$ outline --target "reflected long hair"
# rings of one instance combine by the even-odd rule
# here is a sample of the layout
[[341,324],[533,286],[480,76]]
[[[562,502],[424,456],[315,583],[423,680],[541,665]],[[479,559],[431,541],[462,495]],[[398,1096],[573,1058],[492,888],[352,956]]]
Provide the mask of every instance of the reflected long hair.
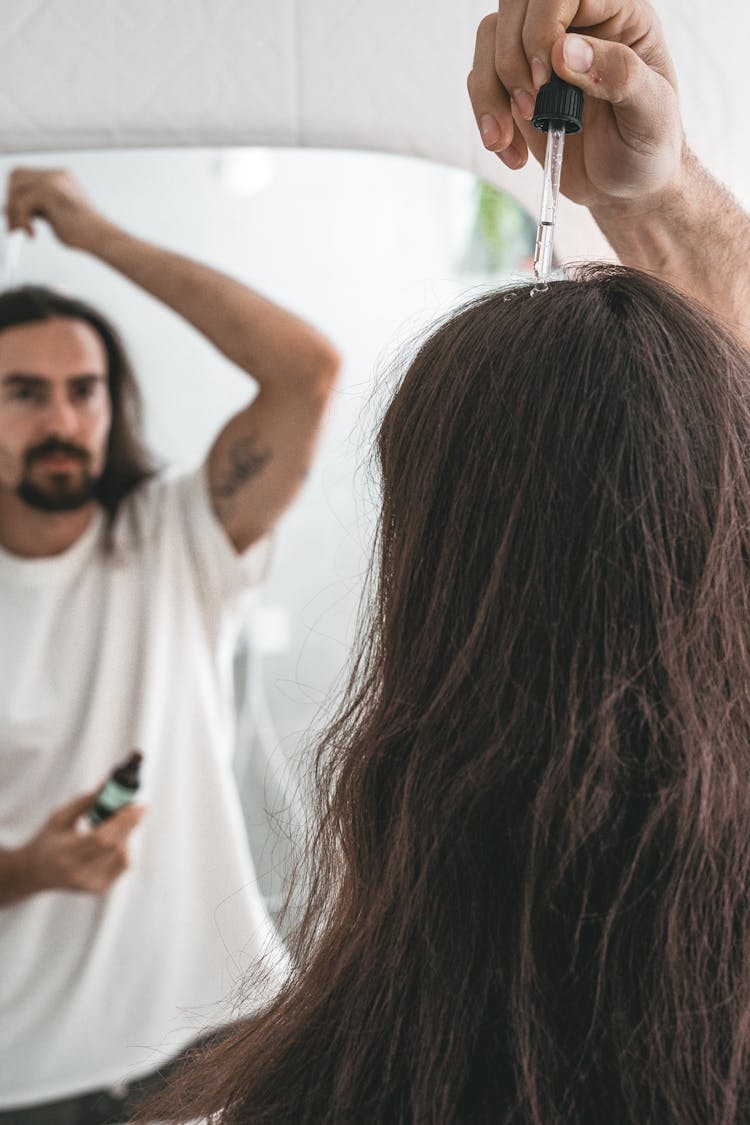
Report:
[[197,1054],[156,1105],[159,1117],[182,1120],[222,1109],[221,1124],[481,1125],[729,1125],[750,1119],[750,358],[710,315],[661,282],[622,267],[592,266],[530,298],[528,285],[482,297],[452,316],[422,345],[384,417],[378,440],[383,492],[375,595],[346,703],[320,745],[317,773],[320,814],[308,911],[293,944],[295,972],[270,1008],[233,1026],[208,1053]]
[[60,317],[86,322],[98,335],[106,351],[108,370],[108,386],[111,404],[112,416],[104,469],[96,484],[95,499],[105,508],[111,525],[120,502],[143,482],[154,474],[156,467],[142,439],[142,400],[131,362],[119,333],[104,315],[87,303],[41,286],[28,285],[0,292],[0,331],[16,326],[41,322]]

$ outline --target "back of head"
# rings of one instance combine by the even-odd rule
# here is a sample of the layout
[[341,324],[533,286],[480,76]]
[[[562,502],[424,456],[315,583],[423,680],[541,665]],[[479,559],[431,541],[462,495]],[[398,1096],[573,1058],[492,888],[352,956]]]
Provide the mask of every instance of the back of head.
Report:
[[95,496],[113,519],[120,501],[154,472],[153,462],[145,447],[142,436],[142,401],[131,362],[119,333],[105,316],[88,303],[41,286],[28,285],[0,292],[0,331],[20,325],[37,323],[56,318],[61,318],[84,321],[98,334],[106,351],[108,367],[108,387],[112,409],[112,420],[107,447],[107,455],[104,470],[97,483]]
[[346,704],[320,749],[321,817],[310,911],[302,928],[295,981],[268,1014],[240,1029],[193,1081],[205,1083],[201,1109],[229,1105],[226,1121],[368,1122],[633,1123],[739,1122],[747,1117],[750,1052],[750,835],[745,824],[750,801],[750,605],[750,358],[711,317],[662,283],[620,267],[590,267],[530,298],[528,285],[482,298],[453,316],[421,346],[387,412],[378,437],[384,487],[378,582],[371,622]]
[[381,550],[378,731],[394,735],[373,790],[395,810],[372,850],[387,849],[402,836],[418,882],[426,875],[449,901],[433,914],[432,929],[443,936],[445,961],[431,952],[433,992],[462,972],[449,962],[459,941],[497,975],[477,981],[468,962],[451,1003],[487,992],[488,1074],[493,1051],[513,1058],[523,1120],[724,1120],[746,1070],[750,1040],[743,1024],[750,1011],[750,932],[744,919],[750,857],[747,839],[750,639],[750,364],[747,354],[705,313],[662,283],[620,267],[591,267],[531,298],[527,286],[477,301],[432,335],[414,361],[383,422],[379,439],[384,495]]
[[[400,637],[407,636],[412,656],[421,636],[430,641],[417,662],[427,680],[435,666],[447,672],[454,654],[478,659],[484,629],[491,646],[502,636],[507,657],[528,682],[542,652],[558,654],[566,695],[572,671],[582,658],[619,675],[629,675],[704,596],[716,566],[742,565],[735,515],[744,498],[748,410],[747,355],[703,312],[660,282],[620,267],[590,267],[530,298],[526,287],[480,299],[441,327],[420,350],[384,419],[379,440],[384,490],[382,555],[383,613],[391,666],[400,653]],[[472,671],[481,680],[484,658]],[[744,596],[741,582],[729,596]]]

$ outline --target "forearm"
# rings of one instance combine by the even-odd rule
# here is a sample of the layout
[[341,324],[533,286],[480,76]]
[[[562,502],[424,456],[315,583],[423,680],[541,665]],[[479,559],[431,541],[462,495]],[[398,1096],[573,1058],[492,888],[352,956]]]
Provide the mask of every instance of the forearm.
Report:
[[658,199],[645,203],[613,204],[607,208],[592,208],[593,216],[622,262],[657,274],[709,308],[746,346],[750,346],[750,219],[730,193],[709,174],[689,151],[685,156],[680,181]]
[[263,389],[284,391],[292,386],[298,392],[326,377],[336,364],[335,352],[324,336],[303,320],[239,282],[214,269],[138,239],[106,221],[97,224],[95,236],[86,249],[178,313],[214,344],[227,358],[252,375]]
[[0,907],[12,905],[36,893],[41,889],[37,882],[33,868],[26,848],[9,849],[0,849]]

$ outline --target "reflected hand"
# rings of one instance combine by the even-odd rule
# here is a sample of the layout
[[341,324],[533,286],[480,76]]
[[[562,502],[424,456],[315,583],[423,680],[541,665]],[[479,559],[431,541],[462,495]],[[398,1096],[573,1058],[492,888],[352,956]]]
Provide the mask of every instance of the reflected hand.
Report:
[[29,236],[34,237],[33,219],[39,217],[47,221],[60,241],[73,248],[88,250],[93,248],[99,228],[106,222],[90,202],[71,173],[61,169],[16,168],[9,174],[5,209],[9,233],[22,228]]
[[[581,88],[585,95],[583,132],[567,138],[560,190],[575,202],[594,208],[625,200],[639,200],[656,195],[678,180],[682,164],[683,136],[674,70],[656,14],[646,0],[501,0],[499,14],[485,17],[478,27],[473,68],[468,79],[470,99],[485,147],[495,152],[512,170],[525,165],[529,150],[543,163],[547,137],[530,124],[537,88],[549,79],[551,67],[563,79]],[[581,33],[565,34],[575,27]]]
[[106,891],[129,865],[127,839],[142,817],[145,810],[142,805],[130,804],[119,810],[104,822],[89,831],[82,831],[77,828],[77,822],[91,807],[97,795],[98,790],[78,798],[54,812],[24,850],[29,877],[35,890],[69,890],[100,894]]

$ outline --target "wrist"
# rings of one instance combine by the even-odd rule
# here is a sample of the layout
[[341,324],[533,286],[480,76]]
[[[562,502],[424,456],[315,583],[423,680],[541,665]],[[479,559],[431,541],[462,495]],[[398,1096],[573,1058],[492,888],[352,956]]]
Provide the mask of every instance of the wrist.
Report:
[[118,228],[106,218],[98,212],[90,212],[81,225],[81,232],[77,238],[75,248],[92,254],[96,256],[103,256],[107,247],[118,232]]
[[638,238],[644,232],[644,225],[650,228],[662,227],[669,228],[684,221],[691,204],[699,193],[700,165],[690,150],[684,145],[681,158],[673,177],[666,185],[654,193],[622,198],[610,197],[591,204],[590,211],[597,224],[614,247],[622,239]]
[[[692,153],[685,149],[679,173],[657,197],[627,204],[591,207],[592,214],[623,264],[642,269],[671,284],[712,312],[747,347],[749,335],[747,310],[750,306],[750,275],[746,266],[750,253],[750,218],[726,187],[713,178]],[[716,269],[716,261],[722,262],[721,270]]]
[[590,207],[592,216],[622,263],[658,275],[680,288],[688,290],[695,288],[695,270],[694,253],[696,244],[704,238],[707,215],[711,214],[717,186],[690,151],[683,147],[682,157],[671,181],[657,192],[632,199],[612,200]]
[[17,848],[0,849],[0,905],[7,905],[24,899],[45,889],[41,874],[37,869],[33,853],[33,848],[31,844]]
[[16,850],[15,859],[18,884],[25,894],[34,894],[44,889],[43,883],[33,844],[31,843]]

